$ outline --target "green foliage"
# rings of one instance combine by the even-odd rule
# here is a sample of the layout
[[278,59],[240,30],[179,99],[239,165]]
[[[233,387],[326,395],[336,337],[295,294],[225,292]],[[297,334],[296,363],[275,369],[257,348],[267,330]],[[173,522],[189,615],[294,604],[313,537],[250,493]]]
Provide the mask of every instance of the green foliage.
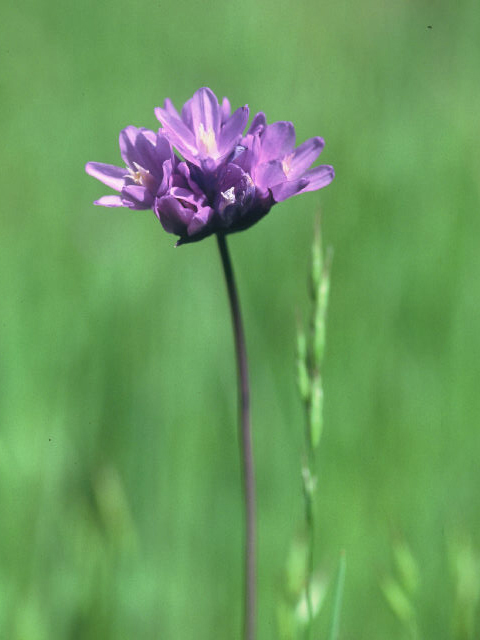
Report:
[[419,570],[416,562],[409,547],[405,541],[397,541],[393,547],[393,552],[396,569],[401,585],[410,596],[413,597],[417,594],[420,580]]
[[457,640],[473,640],[477,637],[479,625],[477,620],[480,595],[480,552],[473,545],[471,536],[457,533],[450,543],[449,554],[454,586],[453,637]]
[[319,613],[323,604],[326,593],[327,585],[325,576],[320,574],[313,574],[310,584],[310,594],[304,589],[294,611],[294,615],[299,628],[304,628],[311,624],[311,619],[315,619]]
[[382,590],[386,600],[393,612],[402,624],[409,628],[410,628],[415,621],[416,614],[412,605],[411,601],[402,587],[394,578],[386,578],[382,584]]
[[403,540],[398,540],[393,544],[394,574],[384,578],[381,584],[381,588],[385,599],[390,608],[407,633],[409,637],[415,640],[419,637],[417,613],[417,599],[420,580],[420,573],[415,559],[407,543]]
[[306,536],[296,536],[292,542],[286,561],[283,598],[279,602],[277,609],[277,620],[280,638],[284,640],[296,640],[303,637],[307,629],[311,624],[310,616],[316,618],[322,609],[327,592],[328,582],[325,574],[320,572],[314,573],[311,577],[310,592],[307,593],[306,585],[309,578],[308,556],[309,550],[309,542]]

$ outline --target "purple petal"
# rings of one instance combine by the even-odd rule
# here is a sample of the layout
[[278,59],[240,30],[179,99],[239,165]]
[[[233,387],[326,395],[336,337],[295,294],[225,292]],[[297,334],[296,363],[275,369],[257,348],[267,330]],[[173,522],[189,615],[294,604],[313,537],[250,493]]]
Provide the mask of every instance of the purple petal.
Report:
[[121,131],[119,138],[119,143],[122,157],[125,162],[132,170],[136,170],[135,163],[146,169],[146,163],[155,165],[154,155],[152,154],[157,138],[157,134],[144,128],[139,128],[130,126]]
[[164,161],[162,168],[163,174],[162,179],[157,189],[157,193],[155,195],[159,197],[165,194],[168,189],[169,189],[171,185],[172,171],[172,161],[173,160],[169,159]]
[[119,191],[123,188],[125,176],[129,174],[127,169],[108,164],[93,162],[88,162],[85,167],[85,171],[91,176],[99,180],[108,186],[118,191]]
[[154,199],[149,190],[142,186],[138,185],[128,185],[123,188],[121,193],[123,201],[127,201],[126,206],[132,206],[132,208],[147,209],[151,207]]
[[193,133],[192,109],[192,98],[188,99],[182,107],[181,118],[182,120]]
[[161,132],[166,134],[171,143],[177,147],[181,154],[191,161],[195,161],[198,154],[195,139],[192,133],[185,123],[179,118],[158,106],[155,110],[155,114],[165,130]]
[[192,109],[192,118],[193,130],[197,138],[200,130],[200,125],[202,125],[204,132],[208,133],[212,129],[216,139],[220,129],[221,112],[216,95],[208,88],[201,88],[193,95],[191,107]]
[[231,187],[236,186],[238,182],[242,179],[245,173],[238,165],[233,163],[229,163],[225,168],[218,183],[218,191],[225,191]]
[[164,109],[173,116],[180,118],[180,116],[174,105],[170,98],[166,98],[164,101]]
[[284,183],[274,186],[271,190],[273,197],[276,202],[281,202],[303,191],[308,184],[308,180],[303,177],[299,179],[291,181],[285,181]]
[[156,144],[157,134],[153,131],[143,128],[140,129],[140,130],[145,138],[153,145],[155,145]]
[[192,194],[191,190],[184,187],[176,186],[171,188],[169,196],[170,194],[176,198],[184,199],[185,200],[189,200],[192,198]]
[[335,174],[333,167],[328,165],[320,165],[306,172],[303,177],[308,180],[308,183],[303,190],[304,192],[316,190],[328,185],[333,181]]
[[284,159],[285,168],[287,169],[287,175],[290,180],[301,176],[312,164],[320,154],[324,146],[324,140],[319,137],[314,137],[301,144],[291,155]]
[[246,173],[236,164],[230,163],[224,168],[218,183],[218,191],[214,203],[214,207],[216,212],[223,216],[225,210],[234,207],[236,211],[248,208],[252,201],[256,192],[256,187],[250,175]]
[[249,111],[247,104],[245,106],[238,109],[233,114],[226,122],[223,126],[219,138],[219,143],[218,148],[221,155],[228,153],[232,150],[239,140],[244,129],[248,121]]
[[261,162],[277,159],[281,160],[293,151],[295,144],[295,131],[292,123],[280,121],[267,126],[261,138],[262,144]]
[[231,112],[231,106],[229,101],[228,98],[224,97],[222,101],[221,108],[221,124],[223,125],[227,120],[230,116]]
[[230,159],[230,163],[233,163],[240,167],[245,171],[250,171],[252,165],[251,160],[252,155],[250,149],[240,144],[235,147],[233,154]]
[[255,170],[255,183],[263,190],[285,182],[286,178],[282,168],[282,163],[278,160],[272,160],[272,161],[258,165]]
[[248,130],[247,135],[254,135],[263,132],[266,126],[266,118],[264,112],[258,112],[254,117],[250,126]]
[[190,170],[188,166],[185,162],[180,162],[178,165],[176,174],[174,174],[173,179],[178,186],[179,183],[178,179],[179,177],[184,187],[185,183],[195,196],[205,197],[202,190],[196,182],[192,179]]
[[201,160],[199,165],[205,175],[213,174],[217,168],[219,163],[225,158],[223,157],[218,157],[215,159],[211,157],[206,158]]
[[156,151],[156,161],[163,165],[164,162],[169,159],[173,162],[173,151],[170,143],[167,137],[159,131],[156,138],[156,145],[155,143]]
[[187,232],[189,236],[194,235],[202,230],[206,227],[213,215],[213,210],[209,207],[204,207],[197,212],[193,217],[187,228]]
[[128,126],[119,133],[119,144],[122,158],[128,167],[134,169],[133,162],[138,162],[138,158],[135,149],[136,138],[139,132],[139,128],[132,126]]
[[163,227],[167,232],[179,235],[185,235],[187,227],[193,216],[193,211],[189,209],[185,209],[173,196],[168,195],[156,200],[155,205],[155,212]]
[[236,148],[231,160],[233,162],[242,168],[246,172],[253,174],[255,169],[259,162],[261,151],[261,142],[260,135],[257,134],[253,136],[248,134]]
[[[141,130],[137,136],[135,143],[135,155],[136,159],[135,162],[141,167],[149,171],[151,175],[155,178],[157,182],[161,182],[163,175],[162,166],[163,162],[170,154],[168,140],[167,143],[167,154],[159,158],[155,144],[157,138],[154,139],[154,143],[150,142]],[[166,139],[162,134],[161,141]],[[166,148],[162,144],[163,151]]]
[[172,173],[172,169],[174,165],[174,154],[170,143],[166,137],[159,131],[157,135],[152,167],[150,171],[156,179],[157,183],[156,185],[157,195],[160,190],[166,191]]
[[[163,179],[163,165],[166,160],[173,161],[173,153],[169,140],[160,132],[157,134],[153,134],[153,140],[149,134],[154,133],[147,130],[139,130],[135,140],[135,144],[129,151],[132,162],[147,170],[153,178],[147,186],[155,192],[158,185]],[[123,144],[129,144],[128,137]],[[131,168],[136,171],[135,165]]]
[[106,195],[108,196],[103,196],[99,199],[94,202],[94,204],[107,207],[119,207],[123,206],[123,203],[121,197],[117,195]]

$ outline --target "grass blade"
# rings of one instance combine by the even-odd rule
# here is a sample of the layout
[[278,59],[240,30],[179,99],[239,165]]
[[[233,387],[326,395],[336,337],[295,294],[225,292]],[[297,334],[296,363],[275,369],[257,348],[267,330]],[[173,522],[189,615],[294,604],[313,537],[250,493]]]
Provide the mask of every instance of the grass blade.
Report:
[[344,550],[341,554],[337,578],[334,601],[334,605],[329,640],[338,640],[342,602],[345,581],[346,565],[346,556]]

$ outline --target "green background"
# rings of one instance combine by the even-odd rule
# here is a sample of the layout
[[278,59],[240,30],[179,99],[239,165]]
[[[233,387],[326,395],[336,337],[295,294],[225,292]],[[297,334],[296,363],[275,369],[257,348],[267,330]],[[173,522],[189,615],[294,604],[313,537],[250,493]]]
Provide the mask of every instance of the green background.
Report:
[[[2,201],[0,253],[0,638],[8,640],[191,640],[240,638],[242,510],[237,443],[234,356],[226,292],[214,238],[176,249],[152,213],[94,207],[91,201],[110,191],[83,172],[87,160],[119,163],[118,132],[126,125],[157,127],[153,111],[168,95],[179,106],[201,85],[267,114],[268,120],[293,120],[299,141],[318,134],[327,140],[322,160],[335,166],[337,177],[329,188],[279,204],[255,228],[229,238],[245,317],[250,360],[259,521],[259,640],[278,639],[277,615],[287,551],[304,518],[300,472],[303,444],[303,416],[295,385],[294,351],[296,314],[308,316],[307,282],[314,213],[322,208],[324,241],[335,249],[325,365],[325,429],[318,460],[316,562],[333,579],[342,548],[348,561],[341,639],[392,640],[410,637],[386,603],[380,585],[393,572],[392,547],[397,539],[407,541],[422,577],[415,601],[421,638],[478,638],[453,626],[457,608],[475,600],[475,583],[465,596],[452,568],[452,540],[472,540],[472,552],[463,541],[468,573],[479,547],[480,417],[479,199],[480,10],[477,2],[278,1],[74,2],[28,0],[0,8]],[[331,586],[312,636],[324,639],[332,608]]]

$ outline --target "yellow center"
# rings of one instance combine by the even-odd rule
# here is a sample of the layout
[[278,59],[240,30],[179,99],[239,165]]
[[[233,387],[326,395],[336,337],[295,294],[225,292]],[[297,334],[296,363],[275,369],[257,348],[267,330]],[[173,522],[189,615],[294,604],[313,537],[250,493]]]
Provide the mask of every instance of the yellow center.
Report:
[[291,164],[294,154],[293,152],[292,154],[285,156],[285,157],[282,162],[282,167],[283,171],[288,178],[288,176],[291,170]]
[[216,142],[215,134],[213,128],[210,126],[206,131],[202,123],[200,123],[198,129],[198,133],[199,149],[203,154],[212,156],[218,153]]

